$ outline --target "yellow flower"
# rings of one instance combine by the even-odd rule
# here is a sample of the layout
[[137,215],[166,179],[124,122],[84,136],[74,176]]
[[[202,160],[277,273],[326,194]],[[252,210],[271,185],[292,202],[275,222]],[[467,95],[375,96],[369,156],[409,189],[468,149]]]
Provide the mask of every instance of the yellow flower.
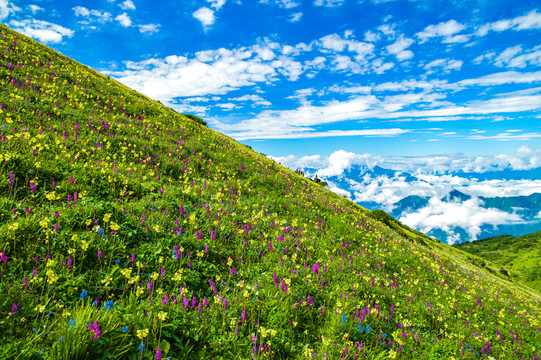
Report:
[[120,227],[117,223],[113,222],[111,222],[111,229],[115,231],[117,231],[121,228]]
[[149,332],[148,328],[141,330],[137,330],[137,337],[141,339],[142,339],[148,336],[148,332]]
[[167,315],[167,313],[165,312],[160,312],[158,315],[159,319],[163,321],[166,319]]

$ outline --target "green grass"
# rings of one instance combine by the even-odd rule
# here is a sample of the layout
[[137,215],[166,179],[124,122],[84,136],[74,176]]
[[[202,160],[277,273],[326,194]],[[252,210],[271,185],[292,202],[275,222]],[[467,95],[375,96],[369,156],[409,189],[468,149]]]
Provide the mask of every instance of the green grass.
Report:
[[207,128],[202,120],[180,114],[7,28],[0,25],[0,299],[0,358],[19,359],[154,359],[161,356],[176,359],[365,359],[538,358],[541,354],[540,293],[502,279],[500,275],[471,261],[475,256],[442,244],[380,214],[368,211],[217,132]]
[[478,256],[488,262],[508,271],[513,279],[514,278],[536,290],[541,292],[541,231],[536,233],[524,235],[516,237],[509,235],[505,235],[488,238],[461,244],[455,244],[454,246],[464,251]]

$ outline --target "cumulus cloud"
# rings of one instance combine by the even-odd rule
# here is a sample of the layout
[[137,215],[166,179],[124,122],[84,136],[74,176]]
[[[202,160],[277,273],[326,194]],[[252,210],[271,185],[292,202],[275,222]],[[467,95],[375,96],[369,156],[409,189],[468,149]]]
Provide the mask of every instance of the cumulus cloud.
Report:
[[294,23],[298,22],[302,19],[303,13],[301,12],[296,12],[295,14],[294,12],[288,20],[290,22]]
[[500,67],[517,68],[524,68],[528,66],[537,66],[541,65],[541,46],[537,46],[531,49],[523,50],[521,45],[515,45],[517,46],[510,47],[506,49],[497,56],[493,58],[493,64]]
[[[32,13],[33,14],[35,14],[39,12],[44,10],[45,9],[37,5],[33,4],[29,5],[28,6],[28,7]],[[1,19],[1,14],[0,17]],[[0,2],[1,4],[1,0]],[[1,9],[0,11],[1,13]]]
[[[513,153],[482,156],[466,156],[459,154],[444,154],[412,157],[384,156],[369,154],[360,154],[339,150],[326,157],[315,155],[299,157],[291,155],[273,159],[291,168],[314,169],[307,176],[317,176],[328,182],[330,189],[359,203],[377,203],[379,207],[389,212],[393,211],[399,201],[410,195],[415,195],[430,199],[427,205],[415,211],[405,212],[400,215],[400,221],[423,232],[439,229],[447,233],[449,243],[459,238],[459,231],[466,229],[469,237],[475,239],[480,233],[483,226],[491,225],[498,226],[503,225],[522,224],[527,221],[519,214],[483,207],[482,197],[496,197],[527,196],[541,190],[541,180],[499,178],[487,180],[479,180],[484,172],[508,169],[519,170],[535,169],[541,167],[541,148],[533,149],[523,146]],[[455,189],[471,196],[470,200],[450,200],[447,195]],[[395,170],[390,172],[378,172],[375,166]],[[465,176],[462,171],[479,174],[476,176]]]
[[536,11],[538,10],[534,10],[525,15],[510,19],[506,19],[493,22],[485,24],[479,27],[478,28],[476,33],[480,36],[484,36],[492,31],[496,32],[500,32],[508,30],[521,31],[519,30],[541,29],[541,14]]
[[314,0],[314,4],[315,6],[334,7],[342,5],[344,2],[344,0]]
[[272,105],[269,101],[265,99],[258,95],[250,94],[248,94],[243,96],[229,99],[230,101],[245,102],[252,102],[255,104],[264,106],[268,106]]
[[522,224],[526,222],[519,215],[510,213],[494,208],[483,208],[481,199],[473,198],[463,202],[444,201],[433,196],[429,201],[428,205],[416,212],[407,214],[399,219],[403,223],[424,233],[427,233],[434,229],[440,229],[447,233],[448,237],[448,243],[452,244],[460,238],[457,232],[457,227],[465,229],[472,240],[476,240],[481,231],[481,226],[488,224],[495,226],[517,224]]
[[428,70],[428,75],[435,72],[440,71],[448,73],[452,70],[460,70],[463,64],[462,60],[446,59],[437,59],[427,63],[424,67],[424,69]]
[[50,43],[60,43],[63,39],[63,37],[73,37],[74,31],[59,25],[45,21],[33,19],[27,19],[19,21],[14,20],[10,21],[10,25],[17,31],[37,40],[45,44]]
[[406,50],[409,46],[413,44],[414,41],[412,39],[406,38],[402,34],[396,41],[396,42],[386,47],[388,54],[395,55],[398,60],[406,60],[412,58],[414,54],[411,50]]
[[[309,167],[325,171],[319,175],[332,174],[327,176],[339,176],[353,165],[372,170],[377,166],[402,172],[410,173],[432,184],[439,179],[454,186],[468,186],[470,189],[472,184],[464,181],[468,181],[448,174],[462,171],[482,174],[491,171],[501,171],[506,169],[519,170],[529,170],[541,167],[541,147],[532,149],[527,146],[522,146],[514,152],[506,154],[466,156],[460,153],[419,156],[382,156],[374,154],[359,154],[338,150],[328,157],[323,157],[319,155],[315,155],[298,158],[292,155],[281,159],[285,164],[293,164],[300,169]],[[515,183],[505,190],[505,194],[522,195],[527,188],[520,183]],[[506,183],[490,183],[497,185],[497,188],[504,188]],[[475,193],[480,195],[492,196],[487,193]],[[345,165],[335,166],[332,162]],[[310,161],[306,165],[302,161]]]
[[135,10],[136,8],[132,0],[126,0],[120,4],[119,5],[120,8],[124,10]]
[[219,10],[225,5],[226,1],[227,0],[207,0],[207,2],[211,4],[209,5],[217,10]]
[[443,38],[442,43],[459,43],[468,41],[469,37],[466,35],[460,35],[458,34],[466,28],[465,26],[461,24],[454,20],[448,20],[450,21],[440,23],[436,25],[431,25],[427,26],[424,30],[415,35],[420,39],[420,43],[423,43],[433,38]]
[[90,23],[91,22],[95,22],[104,23],[112,20],[112,15],[108,12],[91,9],[86,8],[81,6],[77,6],[72,8],[74,12],[75,16],[84,18],[86,22]]
[[202,7],[197,10],[192,14],[194,18],[195,18],[200,21],[204,28],[208,28],[209,26],[213,25],[215,21],[215,17],[214,12],[212,9],[206,7]]
[[11,3],[6,0],[0,0],[0,20],[4,20],[5,19],[11,14],[13,14],[21,10],[21,8],[17,7],[15,4]]
[[158,32],[159,30],[160,25],[158,24],[146,24],[142,25],[138,25],[139,29],[140,32],[144,34],[150,34]]
[[151,59],[138,62],[125,62],[126,70],[106,73],[113,76],[123,83],[151,97],[167,103],[172,102],[174,98],[184,97],[203,96],[211,94],[220,95],[245,87],[250,87],[260,83],[270,83],[278,80],[282,75],[284,79],[295,81],[302,71],[302,65],[285,56],[274,57],[270,48],[266,49],[261,44],[248,48],[207,50],[198,52],[191,57],[177,56],[173,55],[160,59]]
[[129,27],[132,25],[132,21],[130,17],[125,12],[115,17],[115,20],[119,22],[119,24],[123,27]]
[[275,5],[287,9],[294,8],[300,5],[301,4],[297,1],[293,0],[261,0],[258,2],[265,4]]

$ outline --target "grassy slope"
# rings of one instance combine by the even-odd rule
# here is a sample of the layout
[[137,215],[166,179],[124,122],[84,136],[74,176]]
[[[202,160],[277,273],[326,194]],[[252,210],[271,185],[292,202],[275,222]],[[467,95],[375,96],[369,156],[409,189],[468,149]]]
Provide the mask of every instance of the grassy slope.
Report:
[[382,358],[477,358],[480,352],[502,359],[516,351],[518,357],[530,358],[541,355],[540,297],[538,293],[525,291],[468,262],[465,253],[419,235],[406,227],[390,229],[366,210],[279,165],[265,157],[1,25],[0,44],[0,270],[0,358],[154,358],[158,348],[173,358]]
[[535,289],[541,292],[541,231],[534,233],[516,237],[509,235],[505,235],[488,238],[466,243],[453,245],[466,252],[479,256],[485,260],[509,271],[511,276],[517,278],[522,282]]

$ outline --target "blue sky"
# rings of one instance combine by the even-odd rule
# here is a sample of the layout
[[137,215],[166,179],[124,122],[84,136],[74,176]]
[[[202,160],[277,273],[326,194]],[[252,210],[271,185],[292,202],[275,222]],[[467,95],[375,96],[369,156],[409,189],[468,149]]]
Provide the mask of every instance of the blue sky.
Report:
[[536,150],[541,142],[541,5],[535,1],[508,1],[262,0],[153,1],[141,0],[62,1],[42,0],[0,0],[0,20],[9,26],[180,111],[194,113],[206,119],[211,127],[251,146],[258,151],[275,156],[329,155],[339,150],[361,154],[425,156],[431,154],[460,152],[466,155],[513,153],[523,145]]

